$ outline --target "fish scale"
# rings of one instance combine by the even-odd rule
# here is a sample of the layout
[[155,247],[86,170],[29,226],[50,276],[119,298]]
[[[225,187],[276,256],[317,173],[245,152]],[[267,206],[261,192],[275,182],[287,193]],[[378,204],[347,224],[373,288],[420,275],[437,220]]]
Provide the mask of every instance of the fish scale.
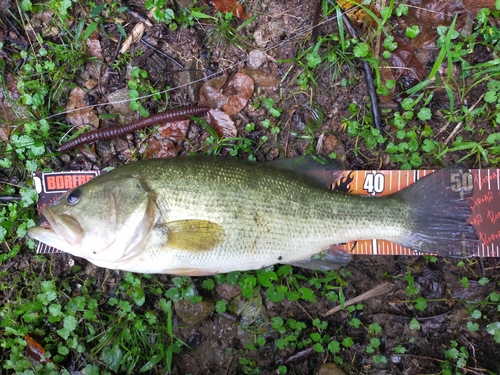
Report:
[[[230,168],[217,160],[200,160],[198,165],[191,162],[189,168],[180,168],[185,174],[162,171],[170,176],[168,184],[163,183],[161,163],[155,163],[158,178],[149,180],[148,185],[152,190],[172,198],[171,214],[159,216],[157,223],[196,218],[215,222],[225,227],[225,241],[211,251],[199,253],[169,250],[150,250],[157,264],[166,264],[175,269],[184,267],[188,264],[198,264],[214,272],[226,272],[237,261],[252,268],[259,268],[269,265],[269,259],[279,262],[293,262],[326,249],[330,245],[375,235],[385,238],[394,237],[400,228],[394,228],[389,222],[401,222],[403,218],[396,218],[396,212],[403,212],[400,206],[396,210],[382,200],[356,197],[330,191],[295,175],[289,171],[277,169],[269,176],[268,167],[237,162],[229,162]],[[191,175],[196,175],[196,180],[188,185],[182,180]],[[155,238],[149,244],[164,243],[164,239]],[[190,186],[189,193],[185,189],[179,194],[179,187]],[[200,200],[205,202],[205,210],[200,210]],[[386,219],[387,223],[379,221],[381,213]],[[255,220],[256,214],[262,222],[259,226]],[[250,190],[245,193],[244,186],[251,186]],[[160,246],[154,245],[146,248],[156,249]]]
[[[381,198],[361,197],[329,190],[323,184],[323,174],[331,173],[334,168],[308,162],[306,171],[296,159],[286,163],[253,163],[221,158],[201,157],[145,160],[120,167],[66,193],[58,204],[45,209],[52,228],[31,228],[29,234],[42,241],[55,241],[60,249],[85,258],[100,266],[147,273],[169,273],[183,275],[200,275],[261,268],[277,263],[299,264],[308,268],[331,269],[346,263],[345,251],[339,255],[334,245],[364,239],[386,239],[419,251],[440,251],[445,255],[461,255],[464,248],[475,246],[476,236],[474,230],[466,221],[470,213],[470,205],[463,192],[452,191],[447,183],[450,174],[466,170],[461,166],[453,166],[432,174],[400,192]],[[117,207],[115,216],[103,211],[102,207],[114,207],[110,200]],[[81,245],[77,241],[78,236],[70,231],[72,226],[83,233]],[[101,228],[114,228],[115,245],[109,243],[112,236]],[[328,250],[323,259],[311,259],[314,255]],[[64,236],[69,233],[73,243],[66,245]],[[79,198],[76,203],[68,204],[68,197]],[[102,246],[105,235],[107,246]]]

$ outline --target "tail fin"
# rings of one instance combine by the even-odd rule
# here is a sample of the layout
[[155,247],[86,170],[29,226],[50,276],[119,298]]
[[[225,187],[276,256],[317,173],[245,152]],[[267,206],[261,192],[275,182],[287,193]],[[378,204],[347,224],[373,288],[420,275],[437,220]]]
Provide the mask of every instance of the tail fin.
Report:
[[408,234],[399,243],[418,252],[428,252],[443,256],[460,257],[466,257],[477,253],[477,247],[479,243],[475,228],[467,222],[471,213],[471,198],[473,191],[473,180],[472,175],[464,165],[458,164],[437,171],[423,178],[399,192],[394,194],[394,198],[403,200],[408,205],[410,225]]

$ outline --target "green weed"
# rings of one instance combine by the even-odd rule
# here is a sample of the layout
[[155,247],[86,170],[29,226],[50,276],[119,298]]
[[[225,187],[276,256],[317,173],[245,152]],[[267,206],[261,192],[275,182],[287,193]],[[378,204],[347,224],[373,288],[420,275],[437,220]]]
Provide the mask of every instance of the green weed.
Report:
[[202,297],[197,295],[196,291],[193,285],[190,281],[188,277],[176,277],[172,279],[174,286],[167,290],[165,295],[170,299],[175,302],[185,299],[193,303],[201,301]]
[[[235,157],[245,153],[247,156],[248,160],[252,161],[256,160],[254,153],[260,146],[258,143],[250,139],[241,137],[225,137],[224,135],[220,136],[215,129],[211,127],[206,120],[198,118],[194,118],[195,121],[207,131],[209,135],[206,139],[205,142],[208,148],[209,149],[204,152],[209,155],[220,155],[224,150],[228,151],[231,156]],[[253,126],[247,126],[247,129],[254,130]],[[262,143],[266,143],[267,139],[262,139]]]
[[150,85],[147,80],[149,75],[147,71],[134,66],[131,71],[130,78],[128,82],[130,102],[130,106],[132,110],[137,111],[144,117],[148,117],[149,113],[144,106],[141,101],[140,97],[151,94],[154,100],[160,100],[161,96],[158,90],[157,90]]
[[205,15],[204,20],[205,21],[209,22],[207,33],[207,35],[211,48],[224,48],[224,46],[231,44],[244,49],[250,50],[255,48],[251,41],[251,36],[244,36],[241,31],[253,22],[260,15],[256,14],[236,27],[235,17],[232,12],[222,13],[218,11],[215,17]]
[[242,367],[243,373],[247,375],[256,375],[260,374],[260,370],[253,359],[243,357],[239,359],[239,363]]
[[[86,20],[80,20],[77,30],[76,40],[78,40],[81,33],[82,40],[84,41],[88,39],[92,33],[98,29],[104,36],[108,36],[106,29],[106,23],[110,22],[114,17],[117,20],[121,18],[120,14],[125,12],[128,8],[115,1],[115,2],[96,5],[89,13],[89,19],[92,20],[85,29],[86,30],[82,33]],[[119,21],[114,21],[115,26],[123,38],[128,38],[125,30]],[[115,17],[115,11],[118,17]]]
[[[94,277],[89,277],[84,281],[75,276],[79,270],[75,267],[73,275],[63,281],[57,279],[39,280],[32,272],[13,276],[15,280],[21,288],[0,312],[0,326],[3,332],[0,338],[0,344],[9,356],[5,358],[3,368],[21,373],[30,370],[40,373],[63,366],[70,357],[85,355],[85,372],[105,374],[110,373],[106,371],[99,372],[96,365],[103,362],[109,371],[127,374],[149,371],[157,366],[162,366],[170,372],[173,354],[179,353],[184,344],[173,335],[172,326],[172,301],[161,298],[162,290],[151,286],[148,288],[161,310],[153,312],[144,308],[146,302],[145,289],[147,284],[152,282],[148,276],[137,277],[130,273],[125,273],[125,278],[117,286],[111,298],[107,297],[100,289]],[[24,351],[26,346],[25,334],[36,337],[47,352],[46,356],[54,362],[43,365],[31,363]],[[26,297],[23,292],[23,285],[29,287],[32,292]],[[70,374],[62,367],[61,373]]]
[[443,371],[443,375],[450,375],[454,373],[453,371],[460,369],[466,366],[469,355],[467,349],[463,346],[458,347],[458,343],[454,340],[451,340],[450,343],[451,348],[446,350],[445,351],[445,356],[450,360],[447,360],[441,364]]

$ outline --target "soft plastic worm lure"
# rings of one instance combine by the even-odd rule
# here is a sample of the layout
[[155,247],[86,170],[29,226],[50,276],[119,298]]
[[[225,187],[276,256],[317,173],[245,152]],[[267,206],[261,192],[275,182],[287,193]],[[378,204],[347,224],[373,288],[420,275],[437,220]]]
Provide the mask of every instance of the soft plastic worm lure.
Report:
[[106,128],[92,130],[73,139],[65,143],[58,148],[57,151],[64,152],[80,145],[94,142],[100,140],[104,140],[116,138],[131,133],[135,131],[151,125],[177,121],[186,120],[193,116],[201,115],[209,111],[210,108],[199,106],[184,106],[178,108],[158,113],[133,123],[122,126],[114,126]]

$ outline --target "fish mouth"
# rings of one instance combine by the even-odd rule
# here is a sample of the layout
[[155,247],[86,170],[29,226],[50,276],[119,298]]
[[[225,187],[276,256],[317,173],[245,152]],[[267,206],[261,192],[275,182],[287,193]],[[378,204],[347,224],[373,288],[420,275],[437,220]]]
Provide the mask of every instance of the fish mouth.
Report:
[[49,234],[46,232],[50,231],[50,237],[56,237],[70,245],[73,246],[79,245],[83,236],[83,229],[79,223],[71,216],[63,214],[54,214],[49,207],[42,208],[42,215],[46,218],[50,225],[50,227],[38,227],[44,229],[42,233]]

